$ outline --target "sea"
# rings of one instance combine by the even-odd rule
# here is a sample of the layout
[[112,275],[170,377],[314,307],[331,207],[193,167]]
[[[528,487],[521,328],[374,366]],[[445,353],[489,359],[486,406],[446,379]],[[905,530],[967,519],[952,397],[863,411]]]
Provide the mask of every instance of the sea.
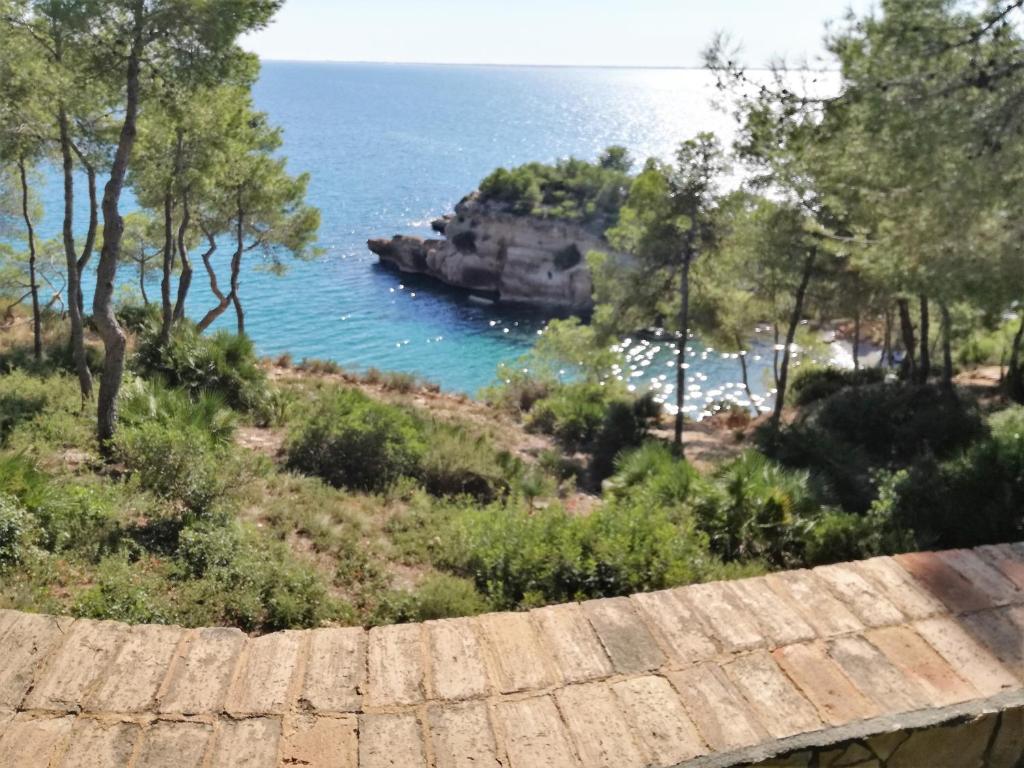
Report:
[[[496,167],[569,157],[593,159],[608,145],[625,145],[640,164],[647,157],[670,159],[679,143],[701,131],[715,131],[727,144],[736,130],[732,116],[714,104],[719,94],[709,73],[700,70],[528,67],[286,62],[265,62],[254,92],[255,103],[282,131],[289,170],[310,173],[308,201],[321,209],[320,254],[309,261],[289,261],[284,275],[274,274],[252,253],[243,271],[240,293],[247,312],[247,330],[262,355],[328,359],[356,372],[373,368],[414,373],[439,384],[444,390],[474,394],[494,381],[499,364],[514,361],[529,351],[550,318],[545,314],[480,303],[464,293],[383,269],[366,247],[367,239],[398,234],[431,235],[430,221],[446,213]],[[697,413],[704,412],[704,403],[746,398],[739,385],[738,350],[710,350],[694,339],[688,389]],[[655,336],[623,345],[629,361],[617,374],[637,388],[654,387],[670,401],[672,350]],[[747,357],[756,400],[769,399],[771,345],[753,334]],[[56,236],[60,231],[61,191],[57,174],[47,174],[43,233]],[[213,303],[200,268],[196,274],[189,312],[197,318]],[[137,291],[132,267],[121,267],[123,292]],[[231,246],[225,242],[214,259],[225,272]],[[150,297],[159,297],[155,272],[149,282]],[[230,311],[219,322],[225,329],[234,326]]]

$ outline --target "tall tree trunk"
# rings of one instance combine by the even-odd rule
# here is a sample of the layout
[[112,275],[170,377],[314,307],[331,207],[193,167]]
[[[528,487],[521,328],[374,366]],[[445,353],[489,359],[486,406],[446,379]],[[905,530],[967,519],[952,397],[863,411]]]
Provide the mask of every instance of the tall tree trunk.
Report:
[[677,411],[675,416],[674,433],[674,439],[680,455],[684,457],[685,451],[683,437],[685,396],[686,388],[685,378],[686,372],[686,348],[688,340],[689,310],[689,280],[692,255],[688,244],[684,255],[681,273],[680,290],[681,306],[679,320],[679,352],[676,371],[676,401]]
[[161,287],[161,326],[157,344],[162,348],[166,347],[169,342],[173,320],[173,306],[171,300],[171,279],[175,255],[175,244],[173,224],[173,198],[169,189],[165,194],[163,203],[164,223],[164,238]]
[[36,266],[37,257],[34,225],[29,206],[29,192],[26,166],[23,158],[19,158],[17,163],[19,171],[21,186],[21,193],[22,213],[26,228],[29,253],[29,288],[31,296],[33,323],[33,357],[37,361],[42,359],[41,315],[38,292],[38,283],[36,273]]
[[188,253],[187,235],[190,222],[190,210],[188,194],[186,191],[182,197],[182,215],[177,234],[177,242],[178,254],[181,261],[181,271],[179,277],[177,296],[173,314],[173,322],[179,322],[185,318],[185,302],[191,285],[193,274],[192,263]]
[[879,362],[878,367],[891,367],[893,362],[892,327],[892,311],[890,306],[887,306],[884,313],[884,332],[883,347]]
[[124,223],[119,211],[119,206],[128,166],[136,140],[140,84],[140,61],[143,49],[142,30],[142,7],[140,3],[135,9],[137,15],[133,43],[126,67],[126,98],[121,129],[108,181],[104,190],[102,209],[104,225],[104,236],[97,269],[97,283],[93,303],[94,318],[105,349],[105,361],[99,389],[97,431],[101,451],[109,455],[110,441],[114,436],[117,420],[117,400],[122,381],[125,361],[126,336],[117,319],[113,302],[116,274],[121,251]]
[[912,382],[916,377],[916,365],[915,360],[916,348],[915,333],[909,310],[909,299],[901,298],[897,300],[901,330],[902,344],[904,351],[904,357],[901,367],[901,376],[905,381]]
[[951,324],[951,318],[948,306],[945,302],[940,302],[941,325],[943,364],[942,384],[945,389],[949,391],[953,391],[953,364],[951,340],[952,331]]
[[79,282],[76,299],[79,309],[79,315],[84,319],[84,299],[81,287],[81,279],[94,251],[99,225],[99,206],[97,188],[97,173],[94,167],[72,141],[71,147],[79,158],[80,163],[86,172],[89,203],[89,221],[85,241],[77,263],[77,271]]
[[230,296],[236,312],[237,326],[237,335],[245,335],[245,318],[239,295],[239,281],[241,261],[245,250],[244,239],[245,216],[242,208],[241,197],[239,193],[236,232],[236,249],[231,261],[230,288]]
[[139,282],[140,292],[143,300],[144,306],[148,306],[150,302],[147,294],[145,281],[146,273],[145,257],[144,252],[140,252],[140,260],[138,261],[139,269]]
[[206,235],[209,246],[202,256],[202,260],[208,276],[211,291],[218,300],[218,304],[206,313],[197,326],[198,333],[204,332],[232,303],[232,298],[230,294],[226,295],[221,291],[216,274],[211,262],[211,258],[217,247],[214,237],[207,231]]
[[800,281],[794,299],[794,304],[787,331],[785,346],[782,353],[779,381],[771,424],[772,435],[777,435],[785,403],[785,399],[788,380],[791,351],[799,324],[803,316],[804,302],[815,264],[816,250],[811,250],[806,259]]
[[[84,318],[80,267],[73,234],[74,200],[74,175],[69,121],[65,106],[61,103],[58,114],[63,174],[64,198],[64,211],[62,232],[67,274],[68,313],[70,324],[70,344],[83,403],[93,397],[92,379],[84,346]],[[95,189],[95,173],[92,177],[93,193]]]
[[753,395],[749,383],[749,375],[748,366],[746,358],[746,351],[743,350],[744,344],[739,335],[735,335],[735,342],[740,351],[738,356],[740,361],[742,381],[745,390],[749,399],[753,402]]
[[773,323],[774,342],[773,349],[773,378],[776,390],[778,389],[780,381],[780,372],[779,368],[780,364],[780,336],[778,323]]
[[855,311],[852,347],[852,354],[855,372],[860,369],[860,357],[859,353],[861,332],[861,313],[859,308]]
[[1022,307],[1020,323],[1011,347],[1008,366],[1004,384],[1008,396],[1016,402],[1024,404],[1024,368],[1022,368],[1021,351],[1024,346],[1024,307]]
[[929,302],[927,297],[923,294],[919,296],[920,312],[920,357],[918,369],[918,383],[922,384],[926,384],[931,373],[930,352],[929,344],[930,342],[930,321]]

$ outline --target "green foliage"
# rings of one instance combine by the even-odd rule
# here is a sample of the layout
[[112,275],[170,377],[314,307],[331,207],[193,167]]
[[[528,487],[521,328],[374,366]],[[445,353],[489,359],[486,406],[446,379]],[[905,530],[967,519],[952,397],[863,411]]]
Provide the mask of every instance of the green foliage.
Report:
[[480,201],[504,205],[517,214],[578,221],[598,226],[601,231],[615,223],[628,189],[631,162],[622,148],[614,147],[607,150],[598,162],[591,163],[571,158],[559,161],[553,165],[531,163],[509,170],[499,167],[480,183]]
[[925,455],[908,469],[888,477],[888,487],[874,507],[881,512],[891,516],[903,526],[914,531],[919,546],[950,547],[969,547],[984,543],[1018,540],[1024,531],[1024,408],[1016,407],[993,415],[989,420],[990,435],[974,443],[958,454],[944,461],[932,455]]
[[573,382],[560,386],[551,394],[537,402],[530,411],[527,421],[529,428],[552,435],[570,449],[577,450],[591,442],[604,420],[609,403],[608,388],[586,382]]
[[705,506],[701,519],[702,528],[709,534],[714,550],[728,560],[761,558],[778,566],[785,567],[799,563],[801,558],[801,540],[819,509],[819,503],[810,490],[807,473],[788,471],[756,452],[748,451],[737,459],[726,464],[716,474],[717,483],[722,492],[719,503]]
[[424,425],[424,450],[413,473],[430,493],[440,496],[468,494],[486,503],[507,492],[510,482],[519,472],[519,468],[510,456],[498,453],[487,437],[472,434],[463,426],[434,421]]
[[185,520],[210,516],[214,511],[216,502],[225,496],[234,479],[226,452],[211,441],[208,433],[194,426],[154,422],[123,428],[116,437],[116,454],[137,480],[141,487],[175,504]]
[[447,574],[430,574],[412,592],[391,592],[385,595],[372,623],[392,623],[417,622],[456,617],[477,615],[488,610],[489,604],[478,591],[472,581]]
[[18,424],[32,419],[41,414],[49,401],[46,383],[42,380],[21,372],[16,371],[0,377],[0,445],[4,442],[8,435]]
[[199,335],[192,327],[180,327],[174,332],[168,345],[162,349],[158,343],[158,333],[152,325],[144,336],[137,355],[137,365],[140,372],[146,377],[161,376],[170,387],[183,390],[196,400],[203,394],[218,394],[231,408],[252,413],[266,420],[273,409],[272,395],[250,338],[221,331],[211,336]]
[[26,558],[28,550],[31,546],[33,530],[32,520],[28,512],[21,507],[14,498],[0,493],[0,573],[19,564]]
[[238,418],[227,406],[220,394],[200,391],[194,400],[187,391],[169,388],[159,380],[147,381],[135,378],[122,388],[119,404],[121,420],[129,427],[156,423],[172,429],[193,429],[206,432],[214,443],[227,444],[232,440]]
[[879,368],[862,368],[858,370],[848,370],[831,367],[803,366],[795,372],[791,385],[792,401],[796,406],[805,406],[831,396],[842,389],[884,382],[886,372]]
[[773,444],[774,456],[785,465],[810,470],[816,483],[847,511],[865,512],[875,497],[874,475],[879,470],[894,470],[909,466],[922,456],[946,457],[963,448],[983,434],[983,424],[974,406],[937,387],[896,384],[874,384],[844,389],[818,403],[793,424],[783,430]]
[[377,402],[355,389],[332,389],[321,394],[314,408],[292,429],[287,443],[288,465],[293,469],[320,477],[333,486],[368,491],[382,491],[401,476],[414,476],[426,450],[419,424],[413,416],[402,409]]
[[420,481],[429,492],[439,496],[470,495],[488,502],[507,492],[511,481],[519,471],[516,462],[496,449],[488,438],[459,425],[425,418],[412,410],[377,401],[354,389],[327,389],[293,427],[286,448],[290,468],[322,478],[334,487],[382,493],[402,477]]

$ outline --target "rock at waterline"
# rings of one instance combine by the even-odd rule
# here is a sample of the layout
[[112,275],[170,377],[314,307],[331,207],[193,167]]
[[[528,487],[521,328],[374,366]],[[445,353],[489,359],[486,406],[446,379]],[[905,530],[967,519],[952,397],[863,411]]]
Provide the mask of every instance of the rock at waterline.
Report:
[[[406,273],[427,275],[448,285],[493,296],[500,302],[530,305],[572,313],[589,312],[593,307],[591,276],[585,256],[591,251],[612,252],[606,240],[577,223],[510,213],[499,205],[480,202],[475,194],[457,204],[454,214],[432,222],[432,229],[445,235],[443,240],[398,235],[390,239],[373,239],[368,242],[369,249],[379,257],[381,263]],[[617,258],[627,258],[621,254],[611,254]]]

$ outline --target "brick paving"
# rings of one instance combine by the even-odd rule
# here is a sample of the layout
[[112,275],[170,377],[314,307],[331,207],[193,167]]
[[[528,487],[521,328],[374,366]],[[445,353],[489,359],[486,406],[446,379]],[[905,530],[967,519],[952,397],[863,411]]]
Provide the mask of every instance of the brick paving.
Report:
[[796,737],[825,746],[851,725],[885,728],[885,718],[1024,695],[1024,543],[873,559],[726,583],[695,585],[656,593],[475,617],[371,629],[348,628],[289,631],[252,639],[233,629],[137,626],[0,611],[0,766],[63,768],[126,766],[133,768],[309,767],[314,768],[667,768],[693,761],[744,762],[750,748]]

